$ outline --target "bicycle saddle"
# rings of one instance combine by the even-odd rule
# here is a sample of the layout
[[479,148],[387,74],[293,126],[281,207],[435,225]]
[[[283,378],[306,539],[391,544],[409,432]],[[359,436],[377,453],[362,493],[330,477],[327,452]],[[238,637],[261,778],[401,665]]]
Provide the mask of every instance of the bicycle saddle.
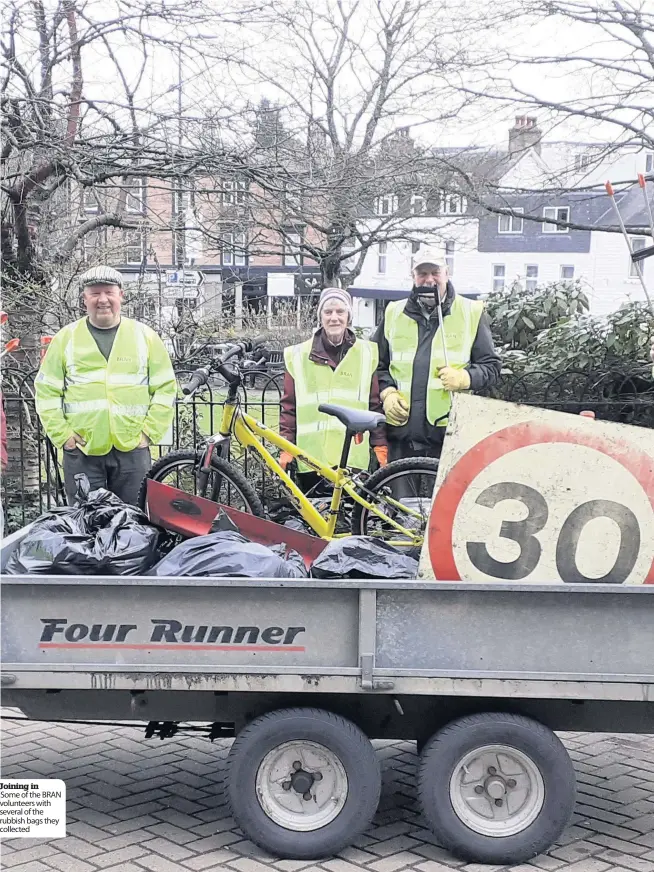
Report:
[[323,413],[336,417],[348,429],[355,432],[363,432],[373,430],[385,422],[385,416],[380,413],[353,409],[348,407],[331,404],[320,404],[317,409]]

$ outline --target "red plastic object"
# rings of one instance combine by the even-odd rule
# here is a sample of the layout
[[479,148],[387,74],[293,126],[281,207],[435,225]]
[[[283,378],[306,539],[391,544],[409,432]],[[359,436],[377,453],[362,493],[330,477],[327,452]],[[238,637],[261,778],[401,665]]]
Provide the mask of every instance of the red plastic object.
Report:
[[8,341],[5,345],[5,352],[10,353],[16,350],[20,345],[20,338],[15,338]]
[[49,345],[52,341],[54,337],[52,336],[42,336],[40,339],[40,347],[41,345],[40,356],[42,361],[47,351]]
[[166,529],[190,537],[208,534],[217,515],[222,509],[238,528],[242,535],[254,542],[268,546],[283,544],[301,555],[307,567],[317,558],[327,545],[327,541],[312,535],[303,533],[198,496],[191,495],[171,486],[152,480],[147,481],[147,506],[150,519]]

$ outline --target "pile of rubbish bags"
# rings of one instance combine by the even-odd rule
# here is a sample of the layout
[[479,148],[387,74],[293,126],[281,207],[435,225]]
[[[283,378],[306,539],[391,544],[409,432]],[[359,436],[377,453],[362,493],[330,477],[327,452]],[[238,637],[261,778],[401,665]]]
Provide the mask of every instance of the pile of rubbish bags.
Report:
[[[142,511],[125,503],[106,489],[90,490],[87,476],[79,475],[76,506],[51,510],[37,519],[9,557],[5,571],[7,575],[31,574],[184,577],[255,578],[360,578],[415,579],[418,573],[418,561],[376,537],[350,536],[330,541],[308,568],[302,556],[285,545],[267,546],[248,540],[222,511],[216,519],[210,533],[181,541],[176,536],[150,521]],[[285,526],[301,530],[303,525],[295,519],[287,519]]]
[[78,477],[76,506],[53,509],[37,519],[9,557],[5,572],[9,575],[23,574],[92,575],[127,576],[146,574],[174,546],[175,538],[162,528],[152,523],[142,511],[125,503],[106,489],[90,490],[88,478],[83,475]]
[[361,536],[353,536],[331,541],[308,569],[300,555],[294,551],[287,551],[284,545],[269,547],[249,541],[238,532],[222,531],[186,540],[171,551],[149,574],[161,577],[233,577],[256,578],[358,578],[413,579],[417,577],[418,561],[402,553],[392,546],[376,538]]
[[302,558],[296,551],[286,552],[285,546],[268,547],[248,540],[238,532],[222,531],[186,540],[174,548],[149,574],[160,577],[210,577],[279,578],[306,578],[308,573]]

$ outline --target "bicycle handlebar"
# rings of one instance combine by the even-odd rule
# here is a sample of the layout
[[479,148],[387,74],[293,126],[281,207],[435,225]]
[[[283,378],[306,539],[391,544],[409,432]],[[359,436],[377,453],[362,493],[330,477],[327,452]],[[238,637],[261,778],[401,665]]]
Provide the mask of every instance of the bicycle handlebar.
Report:
[[[207,384],[212,370],[222,375],[228,383],[232,384],[238,382],[240,375],[224,365],[234,357],[241,356],[251,351],[253,343],[246,341],[236,343],[208,366],[202,367],[195,371],[187,382],[181,387],[183,395],[189,396],[201,387]],[[263,363],[269,358],[269,354],[263,349],[256,349],[260,357],[256,365]]]
[[190,395],[200,387],[207,383],[209,374],[206,366],[195,371],[187,382],[181,386],[182,393],[186,396]]

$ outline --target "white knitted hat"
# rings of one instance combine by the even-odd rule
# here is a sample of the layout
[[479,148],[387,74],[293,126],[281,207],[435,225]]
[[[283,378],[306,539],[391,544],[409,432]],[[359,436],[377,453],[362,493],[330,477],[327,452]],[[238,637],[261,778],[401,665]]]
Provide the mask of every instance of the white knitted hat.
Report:
[[352,321],[353,311],[353,305],[352,298],[348,291],[337,287],[328,287],[323,290],[320,295],[317,312],[318,322],[320,325],[322,311],[326,303],[330,300],[336,300],[344,305],[348,311],[349,315],[348,323]]

